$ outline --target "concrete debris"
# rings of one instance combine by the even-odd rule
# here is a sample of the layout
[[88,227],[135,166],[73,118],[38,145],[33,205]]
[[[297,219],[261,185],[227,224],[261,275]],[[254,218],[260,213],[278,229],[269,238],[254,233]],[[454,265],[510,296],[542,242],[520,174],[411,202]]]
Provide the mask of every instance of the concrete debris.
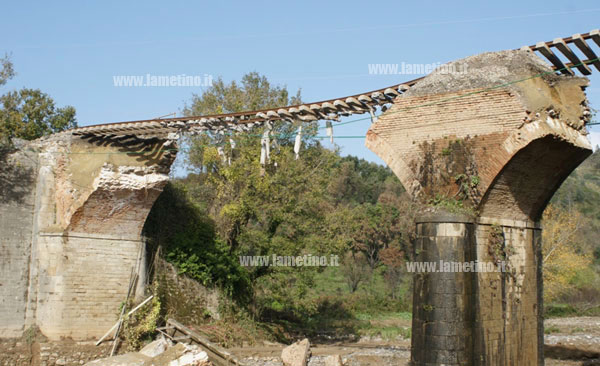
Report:
[[155,357],[163,353],[169,346],[168,342],[163,338],[160,338],[150,343],[141,349],[139,352],[140,353],[146,356],[151,357]]
[[206,352],[197,350],[198,351],[193,351],[185,354],[176,360],[170,362],[168,366],[185,366],[190,365],[199,366],[210,365],[210,361]]
[[284,366],[306,366],[308,359],[310,355],[310,343],[308,339],[304,339],[301,341],[299,341],[283,349],[281,357],[283,362]]
[[338,354],[334,354],[336,355],[331,355],[325,358],[325,366],[343,366],[343,363],[340,355]]
[[146,362],[151,360],[151,358],[147,356],[143,355],[139,353],[129,353],[106,358],[92,361],[85,364],[85,366],[143,366]]
[[[203,349],[209,354],[211,361],[219,366],[246,366],[238,360],[235,356],[223,348],[211,342],[203,336],[195,331],[185,326],[173,319],[167,319],[167,327],[158,330],[165,336],[174,340],[180,337],[176,337],[177,333],[184,334],[183,338],[189,340],[191,344],[186,347],[192,350]],[[168,328],[171,332],[165,332]]]
[[166,340],[161,338],[150,343],[137,353],[129,353],[88,362],[85,366],[214,366],[209,359],[208,354],[197,346],[193,345],[186,345],[182,343],[178,343],[173,346]]
[[162,353],[155,357],[151,359],[152,360],[143,366],[169,366],[170,362],[178,359],[182,356],[191,349],[189,347],[181,343],[178,343],[173,346],[168,348]]

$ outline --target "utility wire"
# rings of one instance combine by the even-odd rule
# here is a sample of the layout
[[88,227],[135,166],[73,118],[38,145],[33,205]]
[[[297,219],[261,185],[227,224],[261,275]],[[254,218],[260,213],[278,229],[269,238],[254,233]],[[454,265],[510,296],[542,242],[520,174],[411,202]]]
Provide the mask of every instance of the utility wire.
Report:
[[[515,84],[563,71],[567,69],[571,69],[584,64],[592,63],[599,60],[597,57],[596,59],[588,60],[572,66],[554,70],[542,72],[532,76],[504,83],[459,95],[446,98],[433,102],[406,107],[402,107],[395,111],[387,111],[386,115],[394,114],[414,109],[432,106],[442,104],[454,100],[494,90]],[[371,120],[371,116],[358,118],[348,121],[337,123],[335,127],[351,124],[367,120]],[[288,133],[286,134],[275,134],[270,136],[274,138],[285,139],[290,138],[293,134]],[[367,136],[345,136],[333,136],[337,139],[362,139]],[[96,154],[133,154],[137,152],[100,152]],[[308,136],[312,139],[329,139],[331,136]],[[251,137],[262,138],[262,134],[244,134],[245,137]],[[154,152],[178,151],[178,149],[163,149]],[[65,154],[94,154],[96,153],[85,152],[75,153],[69,152]],[[600,125],[600,122],[588,123],[585,126],[594,125]],[[225,133],[224,136],[235,136],[235,133]],[[208,145],[198,145],[202,147],[211,146],[216,146],[219,144],[212,144]],[[316,130],[323,130],[327,126],[321,126]],[[142,154],[152,152],[150,150],[145,152],[139,152]],[[382,116],[381,113],[376,117]]]
[[454,19],[416,23],[392,24],[372,26],[353,27],[330,29],[323,29],[311,31],[285,32],[254,34],[249,33],[243,34],[227,34],[216,36],[194,37],[179,39],[132,41],[113,41],[90,43],[84,43],[31,45],[19,46],[17,48],[29,49],[62,48],[108,47],[129,46],[148,46],[163,43],[169,44],[175,42],[182,43],[216,41],[227,41],[245,39],[278,38],[283,38],[340,33],[357,32],[379,31],[417,27],[415,28],[447,25],[473,23],[496,21],[521,19],[583,13],[590,13],[599,12],[600,8],[588,8],[590,9],[569,10],[565,11],[489,17],[483,17],[467,19]]

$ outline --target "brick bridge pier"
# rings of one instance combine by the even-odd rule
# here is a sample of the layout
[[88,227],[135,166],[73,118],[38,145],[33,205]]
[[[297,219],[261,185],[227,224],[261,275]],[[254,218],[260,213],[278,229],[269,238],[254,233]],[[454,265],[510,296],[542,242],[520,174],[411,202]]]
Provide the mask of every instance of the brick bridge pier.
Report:
[[[366,145],[387,163],[415,199],[434,204],[430,212],[417,219],[414,260],[418,262],[436,262],[439,270],[441,261],[491,263],[492,272],[456,272],[414,273],[412,365],[543,365],[542,275],[540,217],[549,200],[569,173],[592,152],[585,128],[589,113],[584,90],[588,79],[572,76],[558,76],[529,51],[506,51],[475,56],[456,62],[460,68],[467,64],[465,75],[431,74],[410,89],[368,130]],[[503,260],[506,271],[497,272]]]

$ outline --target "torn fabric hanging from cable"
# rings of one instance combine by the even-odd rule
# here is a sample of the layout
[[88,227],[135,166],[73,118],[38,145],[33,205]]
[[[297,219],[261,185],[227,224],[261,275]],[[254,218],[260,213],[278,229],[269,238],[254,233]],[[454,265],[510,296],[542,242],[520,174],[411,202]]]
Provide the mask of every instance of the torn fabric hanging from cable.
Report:
[[302,128],[301,124],[298,128],[294,146],[295,158],[296,160],[299,159],[299,153],[301,145],[302,133]]
[[272,129],[273,127],[272,122],[267,122],[266,125],[266,139],[265,143],[266,151],[266,162],[269,163],[270,163],[270,151],[271,145],[270,140],[270,136],[272,133]]
[[229,139],[230,147],[230,153],[228,157],[228,165],[231,165],[231,158],[233,157],[234,151],[234,150],[236,146],[235,140],[232,138]]
[[326,135],[330,137],[330,142],[333,143],[333,131],[332,122],[330,121],[326,121]]
[[270,143],[269,138],[270,130],[266,129],[263,133],[261,140],[261,147],[260,164],[264,167],[269,160],[270,158]]
[[376,117],[374,108],[371,106],[369,106],[369,112],[371,117],[371,121],[372,123],[376,123],[377,121],[377,117]]
[[227,162],[227,159],[225,155],[223,146],[219,145],[217,148],[217,152],[218,154],[221,158],[224,164],[225,163]]
[[221,159],[224,164],[228,162],[227,156],[226,156],[223,145],[224,145],[224,133],[221,129],[214,134],[215,142],[216,146],[217,144],[217,152]]

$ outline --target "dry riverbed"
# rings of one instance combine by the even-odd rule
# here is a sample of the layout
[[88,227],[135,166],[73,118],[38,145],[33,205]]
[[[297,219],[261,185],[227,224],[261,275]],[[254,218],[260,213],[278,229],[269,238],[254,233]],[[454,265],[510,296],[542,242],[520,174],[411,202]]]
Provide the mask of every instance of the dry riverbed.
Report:
[[[548,353],[552,353],[553,358],[547,357],[545,361],[546,366],[578,366],[587,364],[600,366],[600,360],[596,363],[591,363],[585,356],[600,351],[600,317],[574,317],[550,319],[545,321],[546,332],[545,337],[545,343]],[[312,355],[308,366],[323,366],[325,357],[329,355],[339,354],[346,365],[351,366],[378,366],[407,365],[410,358],[410,340],[401,338],[391,341],[386,341],[376,338],[364,339],[356,343],[316,344],[311,347]],[[280,357],[283,345],[268,344],[261,347],[253,347],[233,348],[232,352],[238,355],[250,366],[283,366]]]
[[[583,358],[587,354],[600,351],[600,317],[577,317],[575,318],[560,318],[546,320],[545,325],[546,330],[545,341],[547,353],[552,353],[552,357],[546,357],[546,366],[567,366],[600,365],[600,359],[597,364]],[[0,366],[26,365],[31,366],[70,366],[81,365],[92,359],[105,357],[109,349],[107,344],[95,348],[92,342],[75,342],[71,341],[55,342],[34,342],[30,344],[22,340],[0,340]],[[390,341],[375,337],[363,337],[359,342],[345,343],[313,344],[311,348],[312,355],[307,366],[324,366],[325,357],[339,353],[346,366],[407,366],[410,358],[410,340],[401,338]],[[267,342],[259,346],[231,348],[230,352],[237,356],[250,366],[282,366],[281,352],[285,345]]]

